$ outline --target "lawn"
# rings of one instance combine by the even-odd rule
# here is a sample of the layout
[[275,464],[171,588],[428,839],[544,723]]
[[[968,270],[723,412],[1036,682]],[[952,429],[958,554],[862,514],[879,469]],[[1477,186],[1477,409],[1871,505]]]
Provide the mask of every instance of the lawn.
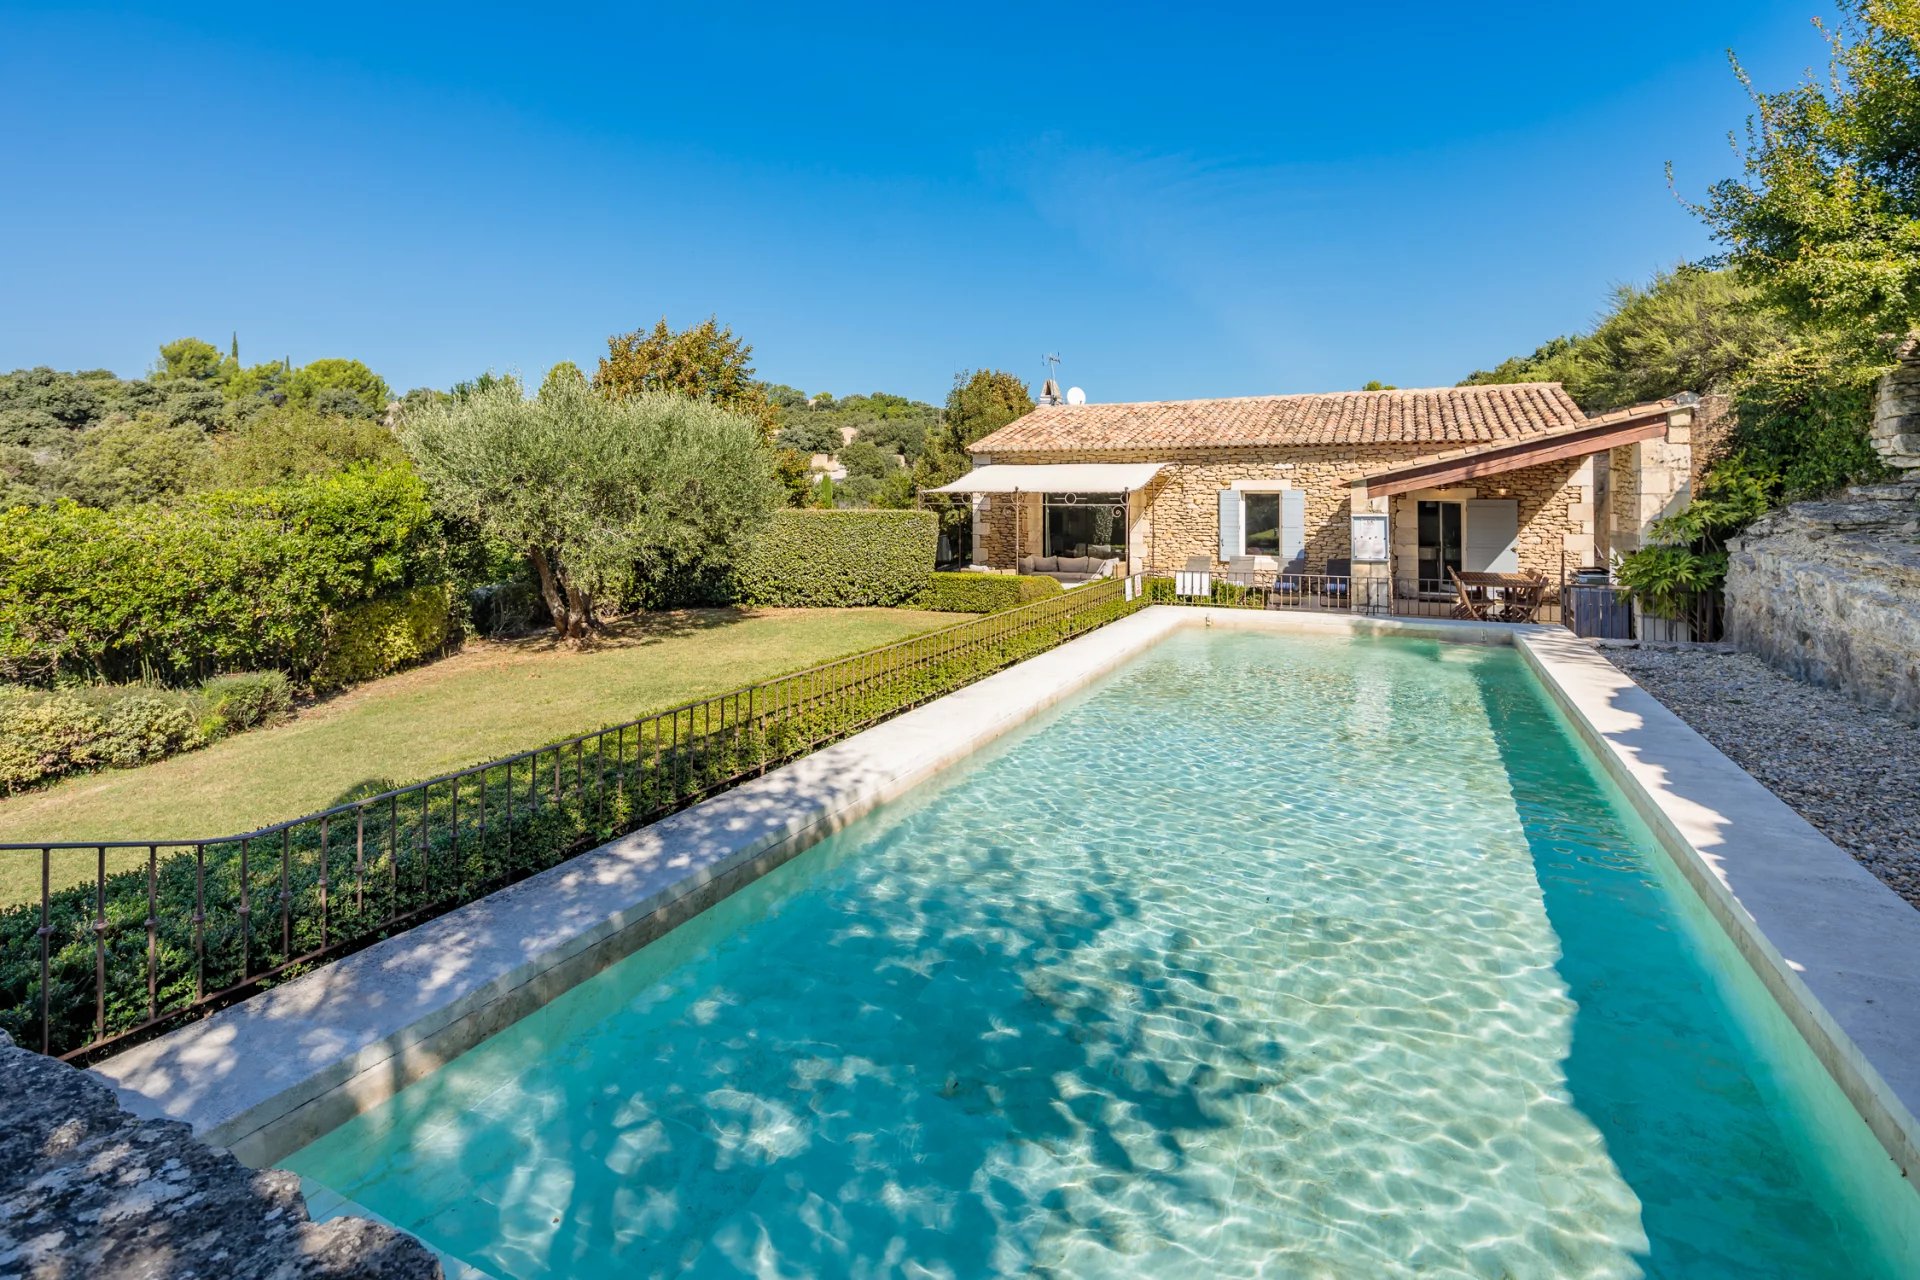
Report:
[[[329,807],[345,799],[421,779],[964,620],[959,615],[890,609],[780,610],[710,609],[655,614],[614,626],[588,650],[573,651],[544,636],[505,642],[475,642],[450,658],[363,686],[306,710],[287,725],[251,732],[152,765],[73,778],[46,789],[0,800],[0,843],[103,839],[188,839],[236,833]],[[0,903],[38,894],[38,857],[0,854]]]

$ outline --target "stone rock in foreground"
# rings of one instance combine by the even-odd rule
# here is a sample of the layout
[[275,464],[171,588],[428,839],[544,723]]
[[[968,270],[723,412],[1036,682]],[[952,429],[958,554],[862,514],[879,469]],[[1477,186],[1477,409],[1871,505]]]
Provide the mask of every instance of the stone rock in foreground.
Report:
[[1738,541],[1731,557],[1727,585],[1728,639],[1799,679],[1844,690],[1863,701],[1920,721],[1920,485],[1909,483],[1855,488],[1841,501],[1799,503],[1754,523]]
[[0,1125],[0,1276],[37,1280],[409,1280],[440,1280],[442,1269],[433,1253],[409,1235],[362,1218],[310,1223],[296,1174],[250,1170],[228,1153],[200,1143],[183,1123],[140,1119],[121,1109],[111,1088],[88,1073],[16,1047],[0,1032],[0,1086],[9,1101]]

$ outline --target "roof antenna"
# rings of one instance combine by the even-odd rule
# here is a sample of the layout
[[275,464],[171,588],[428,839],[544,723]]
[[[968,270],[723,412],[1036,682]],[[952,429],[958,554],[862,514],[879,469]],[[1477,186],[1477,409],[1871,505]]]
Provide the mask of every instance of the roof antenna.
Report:
[[1044,381],[1039,400],[1041,404],[1052,405],[1060,405],[1062,401],[1056,376],[1061,357],[1056,353],[1049,353],[1043,356],[1043,363],[1048,367],[1048,374]]

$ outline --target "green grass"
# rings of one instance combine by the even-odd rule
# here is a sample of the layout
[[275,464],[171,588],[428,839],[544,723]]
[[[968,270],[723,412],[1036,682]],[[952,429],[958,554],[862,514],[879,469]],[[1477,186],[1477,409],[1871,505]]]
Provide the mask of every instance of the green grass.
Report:
[[[387,789],[962,621],[954,615],[890,609],[778,610],[710,609],[653,614],[613,626],[590,650],[571,650],[544,636],[508,642],[478,642],[439,662],[365,685],[305,711],[287,725],[247,733],[152,765],[73,778],[46,789],[0,800],[0,843],[112,839],[189,839],[238,833]],[[38,857],[0,854],[0,902],[21,901],[38,893]],[[72,883],[87,856],[58,878]],[[134,854],[108,867],[139,862]]]

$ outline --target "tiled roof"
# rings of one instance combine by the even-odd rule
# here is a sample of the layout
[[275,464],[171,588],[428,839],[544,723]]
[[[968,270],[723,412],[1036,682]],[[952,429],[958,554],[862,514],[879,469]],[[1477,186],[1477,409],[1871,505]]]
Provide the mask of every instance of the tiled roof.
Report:
[[1557,382],[1180,401],[1041,406],[972,445],[971,452],[983,454],[1102,450],[1170,450],[1227,447],[1398,444],[1457,446],[1516,440],[1585,421],[1583,413]]

